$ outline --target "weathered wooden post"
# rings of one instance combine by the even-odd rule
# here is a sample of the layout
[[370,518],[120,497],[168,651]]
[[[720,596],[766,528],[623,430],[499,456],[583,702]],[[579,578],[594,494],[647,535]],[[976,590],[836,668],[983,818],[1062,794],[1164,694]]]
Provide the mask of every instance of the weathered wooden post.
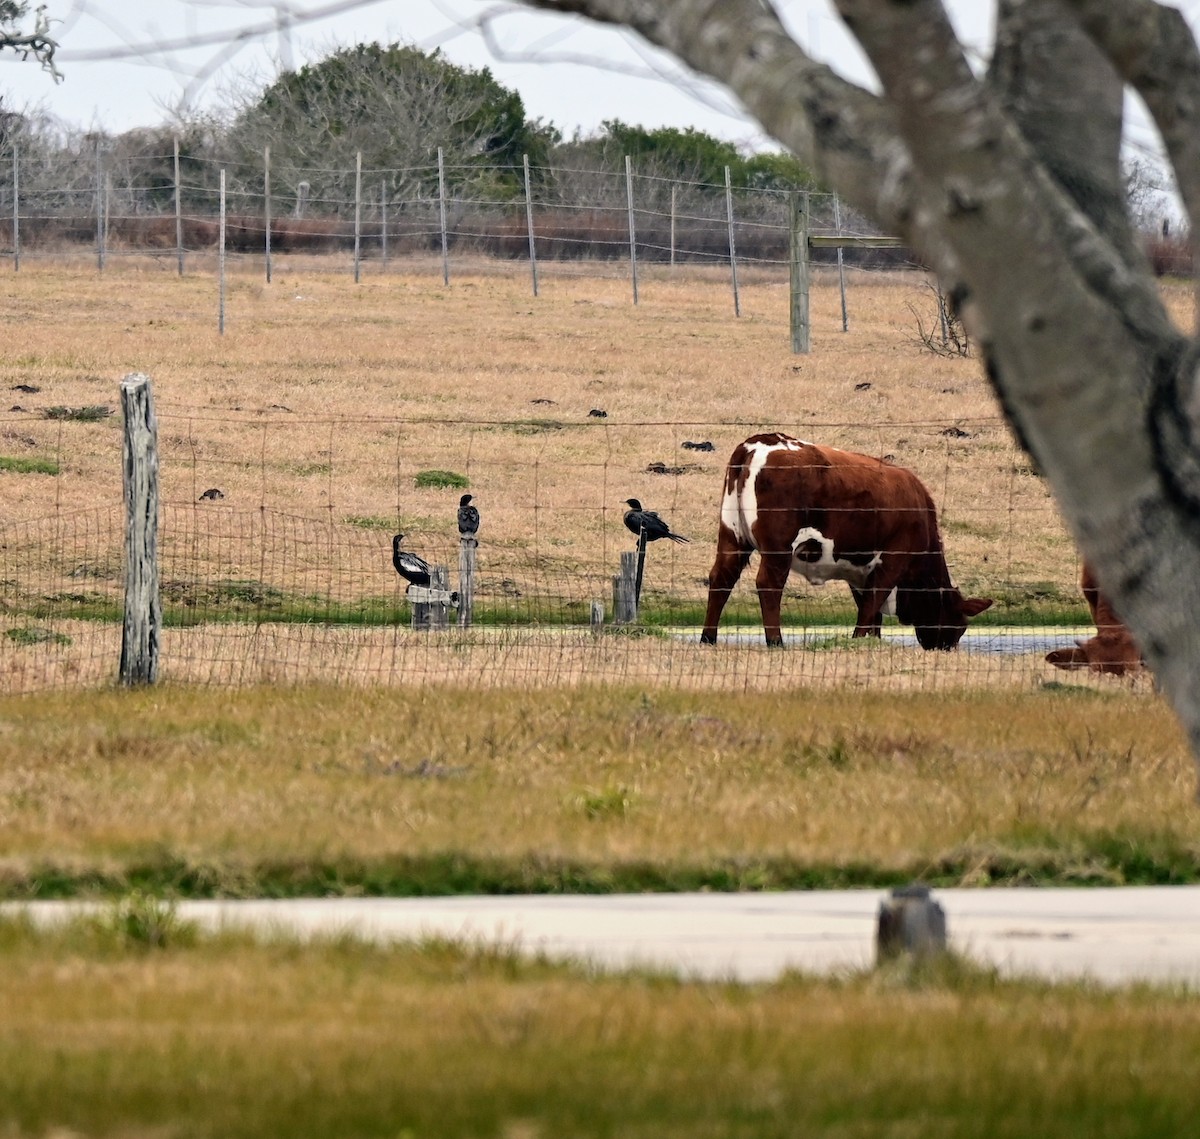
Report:
[[443,148],[438,147],[437,156],[439,203],[439,221],[441,241],[443,280],[445,286],[449,285],[448,235],[447,230],[446,197],[446,183]]
[[620,573],[613,578],[614,624],[628,624],[636,621],[637,611],[637,554],[632,551],[623,551],[620,556]]
[[598,599],[593,599],[590,604],[590,625],[593,634],[597,636],[602,633],[605,619],[605,610],[604,603]]
[[445,566],[431,567],[431,578],[429,587],[409,586],[408,595],[411,605],[411,628],[415,630],[444,630],[449,628],[449,609],[459,601],[459,593],[448,590],[449,572]]
[[809,254],[810,204],[808,192],[794,191],[790,196],[791,223],[790,228],[790,327],[792,352],[796,354],[808,354],[810,350],[809,297]]
[[461,629],[470,627],[473,621],[473,604],[476,562],[477,539],[470,535],[460,536],[459,558],[458,625]]
[[133,372],[121,382],[121,402],[124,419],[123,482],[126,516],[124,615],[120,664],[120,682],[125,685],[150,684],[156,681],[161,627],[161,609],[157,556],[158,482],[157,429],[149,376]]
[[946,920],[942,907],[930,897],[929,887],[919,884],[895,888],[880,904],[876,941],[878,965],[907,954],[918,957],[929,957],[946,951],[947,945]]
[[728,242],[735,316],[740,317],[740,300],[738,284],[735,238],[735,228],[730,167],[726,166],[724,170],[727,214]]
[[272,280],[271,234],[271,197],[270,174],[270,148],[268,144],[264,149],[264,253],[266,282],[270,284]]
[[532,280],[532,288],[534,297],[538,297],[538,278],[531,187],[530,171],[528,155],[526,153],[523,157],[523,165],[528,243]]
[[20,227],[19,182],[19,147],[14,142],[12,156],[13,207],[12,220],[13,250],[13,272],[20,271]]
[[637,562],[635,588],[635,615],[640,606],[640,597],[642,588],[648,538],[644,529],[639,534],[637,552]]
[[634,208],[633,191],[632,163],[631,156],[625,155],[625,166],[629,239],[629,251],[633,302],[636,307],[638,301],[638,287],[636,241],[636,228]]
[[175,135],[173,149],[174,194],[176,249],[178,275],[182,277],[184,273],[184,253],[180,167],[179,139]]

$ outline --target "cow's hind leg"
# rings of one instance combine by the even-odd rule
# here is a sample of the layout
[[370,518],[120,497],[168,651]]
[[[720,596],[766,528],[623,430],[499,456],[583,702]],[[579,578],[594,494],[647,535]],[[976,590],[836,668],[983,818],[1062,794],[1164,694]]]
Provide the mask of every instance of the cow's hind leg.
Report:
[[715,645],[719,620],[730,594],[748,563],[753,550],[740,547],[732,532],[722,524],[719,531],[716,557],[708,578],[709,588],[705,622],[700,642]]
[[782,596],[790,570],[792,559],[790,550],[779,553],[760,553],[760,562],[757,577],[757,587],[762,615],[766,642],[770,646],[782,646],[781,617]]

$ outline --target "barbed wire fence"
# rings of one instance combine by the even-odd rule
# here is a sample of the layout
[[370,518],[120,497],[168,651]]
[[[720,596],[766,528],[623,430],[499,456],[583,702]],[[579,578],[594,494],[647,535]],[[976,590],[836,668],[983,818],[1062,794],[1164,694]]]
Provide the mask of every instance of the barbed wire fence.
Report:
[[[110,258],[148,255],[175,262],[179,273],[211,262],[224,224],[225,250],[245,266],[257,262],[269,281],[276,259],[308,254],[343,254],[345,271],[357,279],[365,272],[385,272],[420,259],[449,281],[456,257],[490,256],[500,267],[523,265],[536,293],[538,273],[629,275],[636,301],[638,265],[727,268],[736,307],[738,271],[785,278],[789,268],[790,212],[795,190],[710,184],[637,172],[589,169],[444,164],[399,169],[294,168],[273,179],[269,146],[254,163],[179,156],[179,151],[121,156],[97,143],[93,154],[23,153],[14,145],[0,165],[0,252],[19,270],[22,260],[91,255],[102,272]],[[865,238],[878,233],[831,194],[806,191],[813,233]],[[905,249],[827,249],[813,251],[814,260],[863,268],[914,268],[916,261]]]
[[[745,423],[488,421],[177,414],[165,407],[158,415],[161,444],[158,568],[163,618],[159,680],[229,685],[265,682],[516,685],[610,682],[721,689],[844,685],[915,689],[1043,683],[1064,678],[1043,661],[1046,652],[1092,632],[1079,594],[1077,557],[1049,496],[999,419],[886,425],[891,440],[901,428],[905,453],[886,457],[916,469],[934,495],[953,577],[963,591],[996,599],[952,653],[922,651],[906,627],[886,621],[881,640],[853,640],[854,602],[841,582],[815,588],[793,577],[784,603],[785,650],[766,648],[751,571],[734,592],[715,647],[700,645],[726,455],[755,428]],[[4,692],[112,684],[121,652],[125,520],[122,502],[0,524],[0,675]],[[414,629],[413,605],[391,561],[392,534],[430,563],[448,568],[451,589],[459,589],[456,507],[466,487],[482,510],[471,625]],[[656,543],[649,551],[637,619],[616,624],[615,581],[636,538],[622,525],[627,496],[661,512],[690,544]],[[783,429],[885,458],[879,424],[810,423]],[[65,446],[60,435],[55,480],[66,478]],[[1071,673],[1072,683],[1110,682]]]

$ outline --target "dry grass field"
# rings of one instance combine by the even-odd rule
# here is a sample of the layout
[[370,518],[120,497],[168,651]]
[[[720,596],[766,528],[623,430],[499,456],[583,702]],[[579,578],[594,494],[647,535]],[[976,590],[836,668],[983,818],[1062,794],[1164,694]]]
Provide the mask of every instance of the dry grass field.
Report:
[[[10,692],[110,676],[112,631],[88,617],[113,614],[121,592],[120,415],[81,420],[56,409],[117,408],[120,378],[141,371],[153,378],[160,435],[164,601],[177,624],[239,615],[263,633],[262,618],[368,623],[376,632],[264,633],[247,653],[246,631],[177,632],[163,669],[180,680],[398,678],[392,660],[417,655],[393,626],[408,619],[402,584],[389,565],[391,532],[435,563],[458,564],[454,512],[461,487],[416,485],[422,471],[446,471],[465,477],[483,513],[477,603],[481,615],[522,626],[584,624],[591,599],[611,600],[611,578],[633,540],[621,524],[624,498],[639,497],[693,542],[650,551],[643,608],[655,624],[694,625],[702,609],[714,544],[722,465],[735,444],[754,430],[779,428],[812,440],[891,457],[921,474],[939,505],[952,573],[964,591],[998,598],[988,623],[1082,619],[1076,554],[1043,483],[1013,443],[975,360],[934,356],[917,343],[917,320],[932,321],[932,297],[915,274],[850,274],[846,334],[834,277],[819,278],[813,290],[813,352],[803,358],[789,352],[786,283],[762,271],[742,273],[741,317],[735,317],[726,271],[643,269],[637,307],[624,277],[544,268],[537,299],[520,265],[457,267],[447,288],[435,263],[354,282],[342,264],[318,259],[277,262],[272,285],[248,262],[234,269],[228,282],[226,333],[217,333],[217,288],[210,268],[197,261],[181,280],[171,260],[130,257],[109,266],[28,264],[1,279],[4,330],[0,370],[12,408],[0,414],[0,487],[7,501],[0,569],[10,632],[0,651]],[[846,619],[848,591],[795,584],[784,619],[816,625]],[[781,670],[732,646],[714,675],[770,678]],[[623,668],[597,663],[597,677],[662,674],[661,649]],[[828,653],[800,677],[862,676],[861,655],[831,665]],[[730,620],[757,621],[751,581],[736,593]],[[556,642],[549,663],[520,670],[522,679],[557,679]],[[1035,651],[1018,671],[1022,682],[1046,673]],[[914,676],[918,653],[904,654],[895,675]],[[465,647],[496,661],[487,639]],[[29,471],[30,462],[57,465],[58,475]],[[712,453],[683,448],[684,441],[713,443]],[[997,680],[1014,667],[989,662]],[[694,671],[675,653],[674,673]],[[225,497],[199,501],[210,487]]]
[[[227,334],[216,334],[217,290],[208,269],[128,257],[108,269],[30,264],[0,278],[0,382],[12,390],[0,438],[0,897],[119,897],[111,913],[46,932],[18,918],[0,921],[0,1134],[8,1136],[505,1136],[1153,1136],[1187,1134],[1196,1114],[1197,995],[1187,990],[1009,982],[955,959],[822,981],[790,976],[770,985],[696,984],[646,973],[606,977],[495,947],[205,937],[171,918],[170,897],[876,887],[920,877],[936,885],[1182,883],[1200,881],[1194,768],[1177,725],[1148,682],[1062,681],[1035,651],[1003,655],[922,653],[894,640],[849,643],[842,628],[810,628],[811,650],[726,642],[706,653],[666,629],[695,621],[712,555],[723,460],[755,428],[778,428],[912,465],[939,501],[952,570],[963,588],[997,597],[997,621],[1053,619],[1078,608],[1076,555],[1044,486],[1012,443],[974,361],[933,357],[913,344],[924,292],[913,278],[852,277],[848,334],[830,281],[814,289],[814,353],[788,351],[786,284],[746,273],[738,319],[723,274],[644,272],[636,309],[626,280],[548,268],[535,300],[520,266],[477,265],[444,288],[436,264],[354,285],[343,264],[280,261],[270,287],[246,264],[229,281]],[[116,407],[120,377],[138,370],[153,377],[161,436],[165,684],[115,690],[121,569],[120,416],[80,418],[56,408]],[[464,474],[482,509],[479,604],[492,618],[466,633],[413,633],[388,545],[398,527],[416,550],[454,565],[457,488],[415,485],[428,469]],[[596,637],[580,624],[632,542],[620,519],[630,495],[661,511],[693,543],[650,552],[645,627]],[[820,626],[845,612],[845,589],[795,587],[785,609],[793,622]],[[744,584],[733,613],[758,633],[751,585]]]

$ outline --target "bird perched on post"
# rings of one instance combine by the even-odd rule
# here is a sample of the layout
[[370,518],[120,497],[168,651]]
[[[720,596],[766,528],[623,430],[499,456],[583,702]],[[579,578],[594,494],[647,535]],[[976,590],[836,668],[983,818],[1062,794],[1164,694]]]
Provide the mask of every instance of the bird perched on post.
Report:
[[394,567],[397,573],[412,585],[428,587],[431,581],[431,568],[426,561],[414,553],[400,549],[404,534],[396,534],[392,540],[392,558]]
[[471,504],[473,496],[465,493],[460,499],[457,515],[457,522],[460,538],[474,537],[478,530],[480,523],[480,515],[478,509]]
[[624,524],[634,534],[640,536],[645,533],[646,542],[667,538],[678,543],[688,543],[690,539],[672,532],[667,524],[656,512],[643,509],[639,500],[632,498],[624,501],[630,508],[624,515]]

